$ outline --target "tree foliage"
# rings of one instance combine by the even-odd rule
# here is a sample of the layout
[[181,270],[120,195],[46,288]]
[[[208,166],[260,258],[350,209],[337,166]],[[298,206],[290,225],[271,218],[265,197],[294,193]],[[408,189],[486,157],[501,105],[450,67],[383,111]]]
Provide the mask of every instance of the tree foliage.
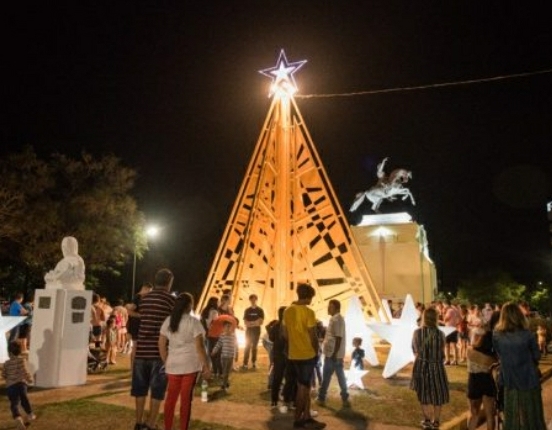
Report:
[[515,301],[521,299],[525,290],[525,286],[518,283],[508,273],[497,270],[491,270],[476,274],[473,278],[462,281],[459,286],[457,294],[458,298],[467,300],[471,303],[479,304],[490,303],[504,303],[508,301]]
[[[136,249],[139,257],[146,248],[146,238],[144,232],[144,218],[130,192],[134,185],[136,174],[134,170],[123,166],[118,158],[110,155],[97,159],[84,152],[77,160],[61,154],[54,154],[46,160],[40,160],[32,148],[26,148],[23,152],[11,154],[0,161],[0,219],[0,255],[5,267],[10,267],[11,280],[25,278],[24,283],[34,283],[33,287],[43,286],[42,275],[53,267],[62,257],[60,244],[64,236],[75,236],[79,242],[79,251],[87,267],[87,284],[94,283],[95,276],[105,273],[117,274],[120,267],[128,261]],[[29,285],[21,285],[26,290]]]
[[541,285],[529,294],[528,300],[532,308],[537,310],[541,315],[552,315],[552,288],[547,285]]

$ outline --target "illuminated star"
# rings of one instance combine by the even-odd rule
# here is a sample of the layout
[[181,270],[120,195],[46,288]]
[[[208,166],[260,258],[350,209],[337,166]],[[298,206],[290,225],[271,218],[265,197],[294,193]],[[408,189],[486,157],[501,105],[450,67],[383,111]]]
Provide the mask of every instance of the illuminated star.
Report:
[[349,368],[351,369],[344,371],[347,382],[347,387],[355,387],[361,389],[365,389],[362,379],[368,372],[367,370],[358,370],[353,368]]
[[298,71],[306,62],[305,60],[289,63],[286,57],[284,50],[282,49],[279,55],[276,66],[258,71],[260,73],[272,79],[272,82],[270,95],[272,95],[279,89],[289,94],[294,94],[297,90],[296,83],[294,77],[294,73]]
[[[392,318],[390,323],[369,323],[368,325],[376,334],[390,343],[391,347],[389,353],[382,375],[385,378],[389,378],[410,363],[414,361],[414,355],[412,349],[412,339],[414,331],[418,328],[417,321],[419,317],[411,295],[407,295],[401,315],[399,319]],[[456,329],[453,327],[449,327],[439,326],[439,328],[446,336]],[[387,308],[384,312],[390,312]]]
[[28,317],[2,317],[0,313],[0,363],[4,363],[9,357],[7,349],[7,339],[5,333],[9,332],[9,331]]
[[414,330],[418,328],[417,321],[418,315],[411,295],[407,295],[401,315],[400,319],[393,319],[393,323],[369,323],[368,326],[379,336],[389,342],[391,346],[382,375],[384,378],[388,378],[396,374],[396,373],[414,360],[414,355],[412,349],[412,339]]
[[379,365],[379,361],[372,341],[372,336],[373,332],[369,329],[366,323],[359,298],[356,295],[351,297],[348,304],[346,313],[344,317],[345,321],[346,331],[347,349],[352,350],[352,339],[359,336],[362,340],[362,347],[365,351],[365,359],[373,366]]

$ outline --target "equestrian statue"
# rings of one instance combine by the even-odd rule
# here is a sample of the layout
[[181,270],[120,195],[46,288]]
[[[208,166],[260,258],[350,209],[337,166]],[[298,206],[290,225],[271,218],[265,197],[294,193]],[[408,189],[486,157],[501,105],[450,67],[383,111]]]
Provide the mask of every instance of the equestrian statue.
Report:
[[387,177],[384,170],[385,164],[388,160],[388,156],[377,166],[378,183],[366,191],[358,193],[355,197],[355,200],[350,208],[350,212],[355,212],[365,199],[368,199],[372,204],[371,208],[374,212],[379,213],[379,208],[383,200],[393,201],[396,200],[397,196],[402,197],[403,201],[410,197],[412,205],[415,205],[415,200],[410,190],[402,185],[408,182],[412,177],[411,171],[402,168],[393,170]]

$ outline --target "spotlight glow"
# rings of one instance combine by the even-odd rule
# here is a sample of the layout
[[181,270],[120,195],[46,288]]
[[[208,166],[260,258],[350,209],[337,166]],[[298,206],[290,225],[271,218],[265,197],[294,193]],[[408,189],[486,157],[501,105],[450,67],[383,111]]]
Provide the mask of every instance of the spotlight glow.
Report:
[[153,238],[157,236],[159,233],[159,229],[157,226],[153,225],[146,227],[146,235]]

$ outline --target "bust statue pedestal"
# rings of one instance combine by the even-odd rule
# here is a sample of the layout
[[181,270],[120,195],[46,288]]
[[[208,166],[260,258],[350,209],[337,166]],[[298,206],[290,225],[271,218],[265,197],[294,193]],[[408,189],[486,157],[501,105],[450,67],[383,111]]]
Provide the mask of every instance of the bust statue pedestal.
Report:
[[35,305],[31,333],[32,339],[29,357],[31,372],[35,374],[35,386],[48,388],[86,384],[87,374],[87,360],[89,348],[89,339],[92,293],[84,289],[85,269],[84,262],[78,254],[78,241],[73,237],[65,237],[62,242],[62,249],[64,257],[53,270],[49,271],[45,276],[46,287],[35,291]]
[[35,374],[35,385],[43,388],[79,385],[85,384],[87,376],[87,359],[89,348],[89,338],[92,291],[80,291],[61,289],[37,289],[35,293],[35,305],[31,335],[32,340],[29,355],[29,361],[31,372]]

